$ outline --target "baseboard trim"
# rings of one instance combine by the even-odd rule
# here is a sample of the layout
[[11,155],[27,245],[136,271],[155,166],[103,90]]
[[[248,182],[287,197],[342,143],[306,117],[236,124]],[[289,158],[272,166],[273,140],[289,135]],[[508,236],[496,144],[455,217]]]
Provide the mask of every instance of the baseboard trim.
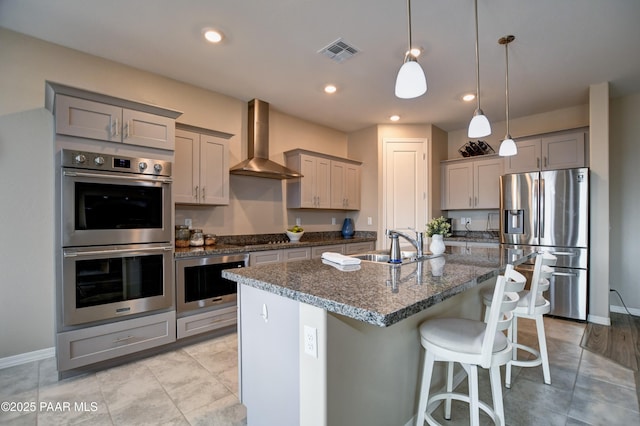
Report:
[[39,350],[8,357],[0,358],[0,369],[2,369],[27,363],[40,360],[46,359],[55,356],[55,347],[51,347]]
[[610,326],[611,322],[609,317],[603,317],[592,315],[588,315],[587,320],[590,323],[592,323],[606,326]]
[[613,312],[625,314],[631,314],[636,316],[640,316],[640,309],[634,308],[626,308],[622,306],[612,305],[610,305],[610,311]]

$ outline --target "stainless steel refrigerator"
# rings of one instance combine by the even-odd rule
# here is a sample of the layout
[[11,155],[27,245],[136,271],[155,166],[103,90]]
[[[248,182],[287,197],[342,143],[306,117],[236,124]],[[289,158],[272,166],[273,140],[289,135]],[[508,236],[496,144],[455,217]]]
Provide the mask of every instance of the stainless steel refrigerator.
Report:
[[[557,257],[557,264],[550,283],[550,288],[545,296],[551,303],[551,315],[579,320],[587,320],[589,201],[589,172],[587,168],[570,169],[502,175],[500,179],[501,244],[509,250],[518,251],[533,247],[537,250],[549,251]],[[533,261],[529,264],[522,265],[519,269],[530,277],[533,267]]]

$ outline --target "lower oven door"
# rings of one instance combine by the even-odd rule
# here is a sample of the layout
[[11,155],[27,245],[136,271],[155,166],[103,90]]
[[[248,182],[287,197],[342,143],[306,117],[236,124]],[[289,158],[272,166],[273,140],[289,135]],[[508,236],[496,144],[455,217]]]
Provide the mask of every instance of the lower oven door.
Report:
[[99,246],[88,248],[67,248],[63,250],[62,262],[63,282],[62,286],[63,314],[63,326],[70,326],[118,318],[146,312],[174,307],[173,264],[173,246],[164,244],[143,244],[120,246]]
[[227,269],[246,267],[248,256],[244,254],[234,255],[207,256],[195,258],[180,259],[176,260],[176,298],[178,315],[208,308],[236,305],[237,300],[237,283],[222,277],[221,271]]

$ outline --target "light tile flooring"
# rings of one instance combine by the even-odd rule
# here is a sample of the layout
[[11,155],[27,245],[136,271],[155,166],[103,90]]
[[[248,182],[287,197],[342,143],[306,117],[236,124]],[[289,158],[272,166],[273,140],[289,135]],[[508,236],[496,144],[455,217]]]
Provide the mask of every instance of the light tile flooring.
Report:
[[[246,409],[238,402],[237,335],[230,334],[139,361],[91,374],[58,382],[53,358],[0,370],[0,400],[18,403],[36,403],[36,410],[22,414],[0,411],[0,425],[68,425],[75,424],[98,425],[246,425]],[[503,389],[507,424],[511,426],[536,425],[640,425],[640,416],[633,372],[605,358],[582,349],[579,345],[586,325],[547,317],[545,323],[551,362],[552,385],[543,385],[541,367],[514,369],[512,389]],[[454,401],[453,420],[441,422],[451,426],[468,424],[468,406]],[[535,330],[531,321],[522,320],[519,324],[521,342],[535,346]],[[483,370],[480,379],[481,399],[491,402],[488,377]],[[482,414],[481,424],[491,424],[490,419]],[[433,417],[442,416],[439,409]],[[71,404],[66,410],[64,403]]]
[[0,411],[0,424],[5,425],[210,425],[232,426],[246,425],[246,409],[238,401],[237,335],[234,333],[96,373],[58,381],[54,358],[39,361],[0,370],[0,402],[35,403],[35,410],[28,406],[24,413]]

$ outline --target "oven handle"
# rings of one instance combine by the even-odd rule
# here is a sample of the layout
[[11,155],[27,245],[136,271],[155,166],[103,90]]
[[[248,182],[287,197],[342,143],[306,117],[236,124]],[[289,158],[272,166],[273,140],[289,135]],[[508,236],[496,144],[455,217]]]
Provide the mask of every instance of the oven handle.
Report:
[[164,247],[141,248],[119,249],[105,250],[77,251],[69,251],[65,250],[63,253],[63,257],[68,258],[72,257],[85,256],[92,256],[106,254],[111,254],[124,253],[146,251],[169,251],[173,250],[173,246],[162,246]]
[[168,177],[159,177],[153,176],[148,178],[147,175],[139,175],[131,176],[111,174],[95,173],[90,173],[64,170],[63,173],[64,176],[74,177],[103,178],[109,179],[130,180],[138,180],[158,181],[164,183],[172,183],[172,178]]

